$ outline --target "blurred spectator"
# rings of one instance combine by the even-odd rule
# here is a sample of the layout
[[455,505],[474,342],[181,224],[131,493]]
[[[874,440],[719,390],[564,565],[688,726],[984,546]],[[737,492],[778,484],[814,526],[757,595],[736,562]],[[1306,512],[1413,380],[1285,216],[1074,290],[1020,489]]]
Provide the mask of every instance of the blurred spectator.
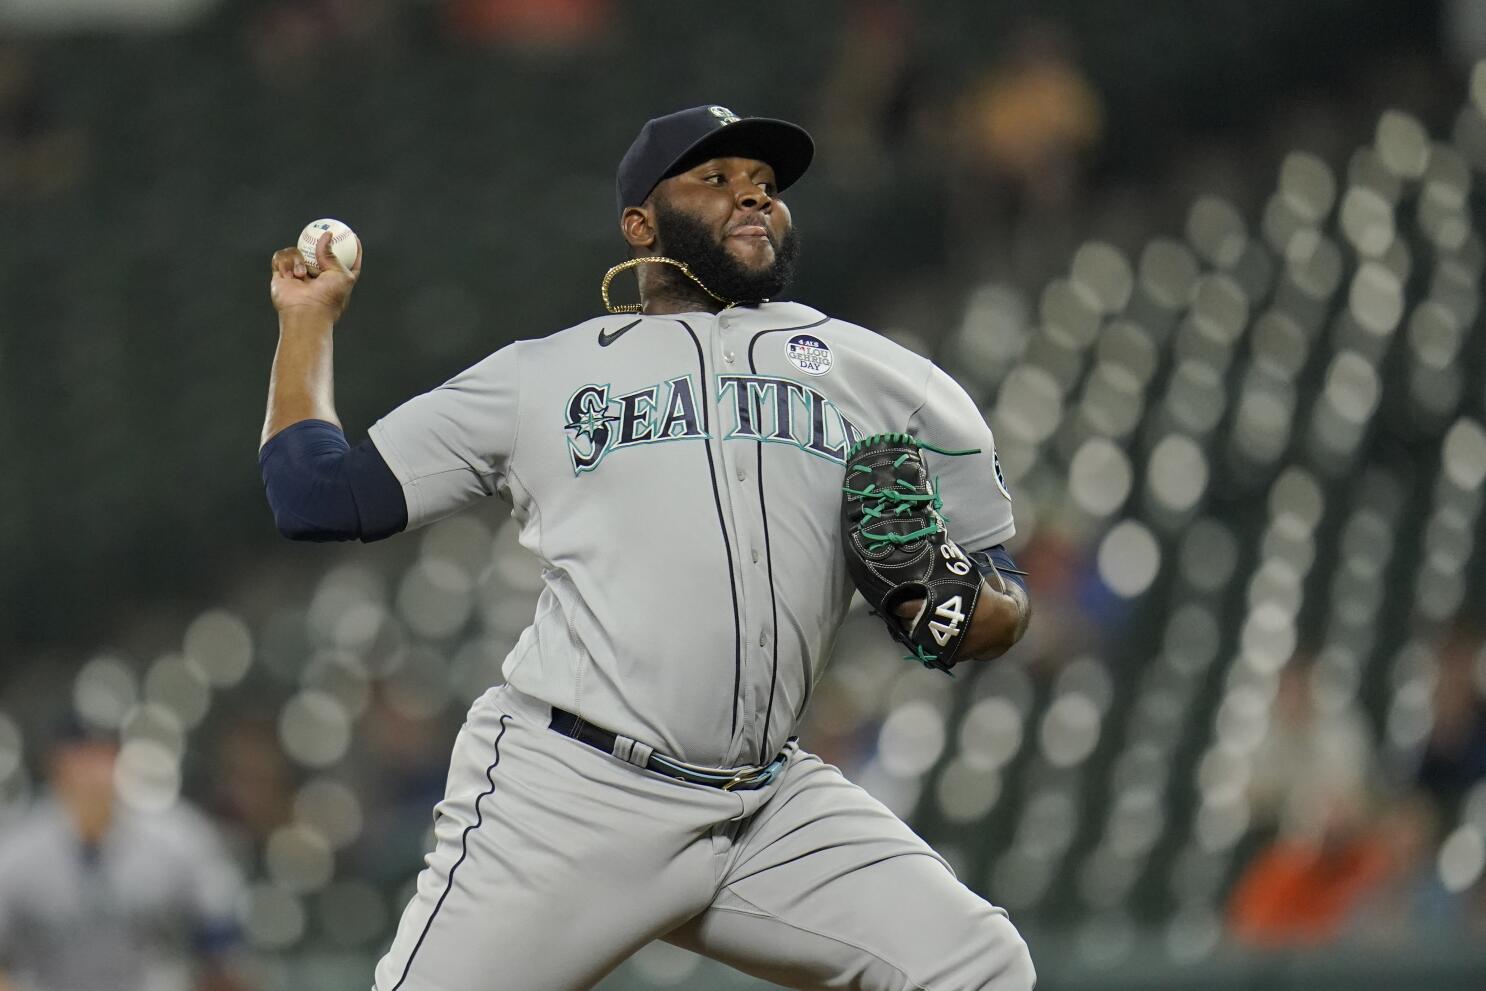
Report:
[[1099,97],[1073,57],[1069,37],[1057,24],[1046,22],[1025,25],[1013,36],[1010,55],[986,73],[972,91],[966,119],[971,150],[990,171],[1012,180],[1029,205],[1059,205],[1069,201],[1078,175],[1080,158],[1097,144],[1102,127]]
[[246,36],[250,55],[266,80],[291,85],[302,85],[305,80],[284,75],[285,69],[300,69],[324,58],[328,49],[339,43],[366,46],[391,40],[398,33],[393,30],[398,9],[392,0],[261,0],[249,15]]
[[1467,921],[1465,901],[1445,888],[1435,864],[1441,824],[1440,811],[1428,795],[1415,791],[1383,805],[1339,799],[1329,804],[1319,834],[1285,834],[1260,853],[1242,874],[1231,901],[1230,921],[1235,938],[1259,947],[1312,946],[1350,938],[1362,943],[1389,945],[1460,936]]
[[1440,816],[1437,808],[1427,796],[1416,792],[1393,803],[1381,813],[1375,830],[1389,857],[1389,872],[1379,885],[1359,900],[1349,927],[1352,936],[1364,943],[1394,945],[1425,938],[1457,935],[1464,918],[1460,901],[1443,886],[1434,859],[1440,838]]
[[1241,942],[1260,947],[1313,946],[1335,941],[1346,930],[1349,920],[1370,895],[1387,882],[1395,868],[1388,845],[1377,831],[1369,828],[1365,809],[1338,796],[1329,806],[1319,835],[1282,835],[1259,854],[1242,873],[1230,902],[1230,925],[1233,936]]
[[1308,656],[1298,655],[1280,673],[1266,734],[1254,757],[1249,797],[1253,819],[1258,826],[1283,826],[1289,834],[1315,835],[1334,804],[1361,808],[1372,771],[1373,758],[1371,737],[1364,719],[1354,706],[1323,712],[1317,707],[1311,686],[1312,664]]
[[[242,883],[205,818],[180,802],[165,811],[145,812],[122,800],[115,786],[120,752],[114,741],[96,737],[75,723],[63,730],[47,758],[48,795],[0,837],[0,990],[15,991],[230,991],[241,988],[228,960],[239,939],[234,914]],[[201,974],[193,974],[193,960],[199,961]]]
[[500,44],[535,52],[571,49],[597,41],[603,36],[611,21],[609,0],[444,0],[444,17],[451,34],[458,40],[477,43]]
[[1070,34],[1056,22],[1034,20],[1011,34],[1008,53],[971,86],[962,110],[959,130],[966,185],[959,193],[956,214],[965,220],[964,238],[993,275],[1029,285],[1040,284],[1067,259],[1073,240],[1072,223],[1087,159],[1101,139],[1103,127],[1101,99],[1075,57]]
[[294,774],[279,744],[273,723],[268,717],[243,719],[230,725],[217,743],[213,777],[215,789],[212,801],[215,811],[226,818],[237,834],[233,841],[249,850],[267,839],[276,829],[290,821],[293,815]]
[[87,145],[84,135],[79,131],[65,126],[55,119],[49,100],[28,53],[22,48],[0,43],[0,198],[41,198],[63,192],[74,186],[82,174]]
[[1481,638],[1457,629],[1446,640],[1439,652],[1433,703],[1433,724],[1416,776],[1419,786],[1432,795],[1447,809],[1453,809],[1470,785],[1486,777],[1486,696],[1482,688],[1483,670],[1486,666],[1486,651],[1482,650]]
[[365,728],[361,741],[362,794],[368,806],[376,809],[376,814],[368,817],[358,849],[358,875],[389,884],[404,881],[408,864],[418,863],[427,849],[428,809],[443,797],[451,742],[448,725],[437,719],[438,710],[420,711],[397,691],[383,686],[374,691],[361,725]]
[[1128,601],[1112,594],[1100,579],[1094,556],[1082,538],[1055,514],[1049,512],[1017,555],[1018,567],[1026,571],[1036,602],[1037,615],[1019,649],[1023,655],[1051,668],[1082,653],[1104,651],[1128,614]]
[[849,7],[834,63],[823,84],[820,120],[812,129],[819,141],[822,162],[843,185],[877,189],[892,182],[895,159],[923,144],[923,136],[908,133],[925,74],[915,55],[916,21],[899,1],[874,0]]

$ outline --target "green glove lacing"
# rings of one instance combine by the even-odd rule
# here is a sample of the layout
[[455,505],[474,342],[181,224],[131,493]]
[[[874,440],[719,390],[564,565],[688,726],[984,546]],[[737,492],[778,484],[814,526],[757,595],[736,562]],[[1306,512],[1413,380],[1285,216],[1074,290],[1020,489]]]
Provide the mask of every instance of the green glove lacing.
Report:
[[[918,504],[928,503],[936,513],[926,526],[906,534],[883,533],[862,535],[868,551],[874,553],[890,546],[910,543],[942,532],[942,500],[939,494],[939,478],[934,476],[927,493],[918,492],[913,484],[904,479],[897,479],[895,488],[879,489],[874,481],[860,489],[852,488],[849,483],[843,486],[843,492],[863,499],[862,512],[864,521],[884,519],[905,514]],[[979,449],[952,452],[918,440],[906,433],[889,433],[864,437],[851,447],[846,456],[848,462],[864,448],[881,443],[892,444],[906,444],[947,456],[963,456],[981,453]],[[916,661],[930,668],[939,668],[938,655],[915,643],[912,654],[904,655],[904,659]],[[872,475],[874,470],[864,465],[852,465],[850,471]],[[893,469],[898,469],[912,455],[906,452],[893,461]],[[952,672],[941,668],[952,677]]]
[[[879,489],[875,482],[869,482],[864,489],[854,489],[848,484],[843,486],[843,492],[863,499],[862,512],[865,520],[877,520],[905,514],[917,504],[926,503],[938,514],[943,505],[939,492],[939,481],[937,476],[932,479],[928,493],[920,493],[913,484],[904,479],[896,479],[897,488]],[[869,436],[860,440],[846,453],[848,462],[865,447],[880,443],[907,444],[948,456],[962,456],[980,453],[979,449],[963,451],[950,451],[919,441],[904,432]],[[926,526],[906,534],[882,533],[862,535],[868,551],[874,553],[892,545],[907,544],[941,532],[943,527],[932,518]],[[874,470],[864,465],[851,465],[851,472],[872,474]],[[893,461],[893,469],[898,469],[911,455],[906,452]],[[941,514],[938,519],[948,519]]]

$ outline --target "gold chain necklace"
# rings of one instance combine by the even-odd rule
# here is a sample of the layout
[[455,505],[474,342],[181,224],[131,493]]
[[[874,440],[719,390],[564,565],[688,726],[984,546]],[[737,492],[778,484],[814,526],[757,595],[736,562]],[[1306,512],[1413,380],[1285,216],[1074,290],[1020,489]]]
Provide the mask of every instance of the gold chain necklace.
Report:
[[657,263],[668,264],[676,267],[707,294],[725,307],[735,306],[737,303],[725,299],[708,288],[690,268],[686,263],[666,256],[642,256],[625,261],[610,268],[603,278],[601,285],[601,295],[606,310],[610,313],[638,313],[642,311],[642,304],[612,304],[609,295],[609,286],[615,276],[621,272],[645,263]]

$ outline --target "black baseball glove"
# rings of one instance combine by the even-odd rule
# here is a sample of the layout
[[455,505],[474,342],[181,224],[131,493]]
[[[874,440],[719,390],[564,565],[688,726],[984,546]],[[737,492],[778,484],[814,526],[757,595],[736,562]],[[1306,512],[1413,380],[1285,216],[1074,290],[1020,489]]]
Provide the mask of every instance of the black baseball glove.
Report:
[[[910,650],[909,658],[946,672],[956,663],[981,594],[981,572],[946,532],[936,480],[930,480],[920,449],[951,455],[979,453],[942,451],[905,434],[881,434],[859,440],[847,453],[842,508],[842,538],[847,566],[858,589],[876,614],[884,620],[892,636]],[[925,601],[917,616],[908,620],[897,617],[896,606],[918,599]]]

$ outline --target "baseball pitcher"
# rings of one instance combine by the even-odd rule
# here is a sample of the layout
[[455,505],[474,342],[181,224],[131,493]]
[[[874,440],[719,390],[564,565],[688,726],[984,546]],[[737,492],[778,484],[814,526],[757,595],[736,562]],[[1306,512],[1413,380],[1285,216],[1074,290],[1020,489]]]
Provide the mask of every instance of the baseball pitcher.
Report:
[[[856,587],[915,661],[936,670],[1000,655],[1024,633],[1029,609],[1025,588],[1001,545],[1013,534],[1012,504],[1000,477],[991,434],[975,404],[943,370],[870,331],[785,300],[799,243],[782,193],[806,172],[814,143],[797,125],[704,105],[648,121],[618,166],[616,211],[630,257],[603,278],[605,314],[547,337],[513,343],[377,421],[361,444],[350,447],[333,410],[332,332],[361,273],[338,264],[322,237],[313,278],[295,248],[272,256],[271,294],[280,326],[259,460],[279,530],[295,540],[374,540],[425,525],[491,494],[506,500],[545,576],[535,617],[503,664],[505,681],[474,702],[454,747],[445,797],[436,810],[435,846],[375,978],[375,991],[537,991],[588,988],[646,942],[660,938],[791,988],[1026,991],[1035,981],[1027,948],[1005,914],[958,882],[946,862],[885,807],[797,743],[795,732]],[[635,269],[642,302],[626,307],[608,303],[614,273]]]

